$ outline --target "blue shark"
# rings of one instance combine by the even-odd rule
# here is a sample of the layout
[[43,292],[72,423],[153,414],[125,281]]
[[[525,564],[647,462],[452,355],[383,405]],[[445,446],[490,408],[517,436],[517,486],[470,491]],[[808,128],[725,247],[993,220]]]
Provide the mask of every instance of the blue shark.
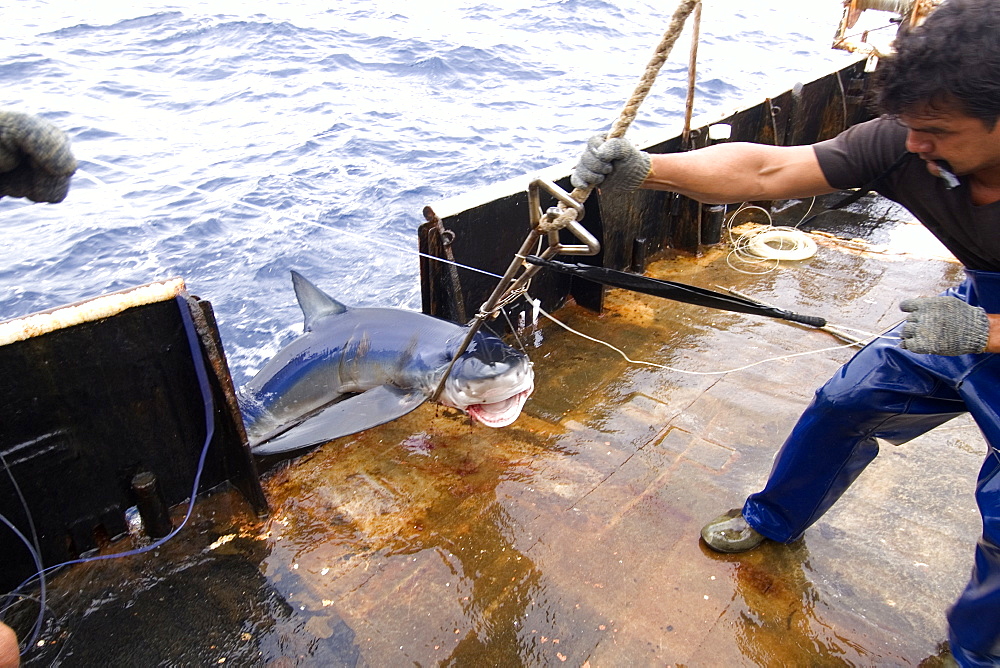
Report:
[[[407,414],[432,397],[469,328],[410,310],[391,308],[351,308],[331,297],[293,270],[293,287],[304,316],[304,332],[281,349],[240,391],[240,404],[253,454],[272,455],[302,449],[382,424]],[[529,358],[491,334],[478,331],[465,352],[456,360],[437,401],[468,413],[473,419],[490,427],[503,427],[515,422],[535,383]]]

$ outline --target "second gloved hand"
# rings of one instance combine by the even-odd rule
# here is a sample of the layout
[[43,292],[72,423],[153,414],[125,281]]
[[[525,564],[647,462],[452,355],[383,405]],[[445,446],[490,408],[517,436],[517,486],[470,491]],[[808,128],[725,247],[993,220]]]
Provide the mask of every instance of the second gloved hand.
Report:
[[36,202],[61,202],[65,197],[70,185],[71,178],[77,166],[69,141],[64,133],[51,123],[37,116],[13,111],[0,110],[0,196],[23,197]]
[[902,347],[916,353],[946,355],[958,355],[984,352],[989,339],[990,321],[984,309],[970,305],[959,299],[948,296],[909,298],[900,303],[900,309],[908,314],[902,330]]
[[605,139],[606,134],[598,134],[589,139],[587,146],[571,176],[571,183],[576,188],[595,187],[599,185],[606,190],[622,190],[627,192],[637,189],[645,180],[651,170],[651,158],[648,153],[640,151],[624,138]]

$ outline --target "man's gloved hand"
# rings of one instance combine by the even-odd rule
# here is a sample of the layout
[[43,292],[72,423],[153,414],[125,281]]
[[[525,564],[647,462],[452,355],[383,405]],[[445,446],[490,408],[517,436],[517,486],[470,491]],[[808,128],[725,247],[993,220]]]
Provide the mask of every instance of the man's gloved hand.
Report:
[[36,116],[16,112],[0,110],[0,196],[25,197],[37,202],[61,202],[68,192],[71,177],[77,166],[66,135],[49,122]]
[[900,302],[900,309],[908,314],[902,330],[902,347],[915,353],[946,355],[958,355],[984,352],[989,339],[990,321],[984,309],[970,305],[957,298],[948,296],[909,298]]
[[604,190],[622,190],[627,192],[637,189],[645,180],[651,170],[651,159],[648,153],[640,151],[624,138],[616,138],[605,140],[606,134],[598,134],[589,139],[587,146],[571,176],[571,183],[576,188],[595,187],[601,185]]

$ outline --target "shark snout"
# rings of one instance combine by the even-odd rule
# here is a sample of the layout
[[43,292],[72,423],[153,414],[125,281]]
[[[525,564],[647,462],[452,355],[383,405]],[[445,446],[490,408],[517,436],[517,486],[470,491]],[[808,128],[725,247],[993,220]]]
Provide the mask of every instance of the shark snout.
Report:
[[516,395],[532,390],[534,386],[532,365],[526,358],[514,364],[502,362],[486,364],[465,365],[450,377],[446,387],[447,392],[443,399],[448,403],[458,408],[464,409],[473,404],[490,404],[504,401]]

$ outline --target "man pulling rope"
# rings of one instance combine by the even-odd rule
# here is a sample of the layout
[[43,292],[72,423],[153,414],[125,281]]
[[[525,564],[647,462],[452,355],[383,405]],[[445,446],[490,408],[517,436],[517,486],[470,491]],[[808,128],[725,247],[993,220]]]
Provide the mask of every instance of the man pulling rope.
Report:
[[865,347],[819,390],[778,453],[766,485],[741,506],[706,524],[701,535],[711,548],[723,552],[745,552],[767,539],[785,543],[795,541],[839,499],[878,452],[877,437],[899,445],[966,411],[974,417],[990,447],[975,492],[985,528],[976,548],[976,565],[967,588],[948,613],[950,649],[961,666],[1000,666],[1000,451],[1000,355],[1000,284],[1000,38],[1000,4],[993,0],[946,0],[922,25],[898,36],[895,55],[883,59],[876,73],[882,117],[850,128],[834,139],[809,146],[768,146],[733,142],[681,153],[647,155],[620,138],[592,137],[571,177],[574,186],[626,191],[640,187],[672,191],[708,203],[800,198],[863,186],[885,171],[906,151],[903,161],[873,189],[907,207],[966,267],[967,279],[940,297],[913,297],[900,304],[908,319],[896,332],[902,343],[883,337]]

